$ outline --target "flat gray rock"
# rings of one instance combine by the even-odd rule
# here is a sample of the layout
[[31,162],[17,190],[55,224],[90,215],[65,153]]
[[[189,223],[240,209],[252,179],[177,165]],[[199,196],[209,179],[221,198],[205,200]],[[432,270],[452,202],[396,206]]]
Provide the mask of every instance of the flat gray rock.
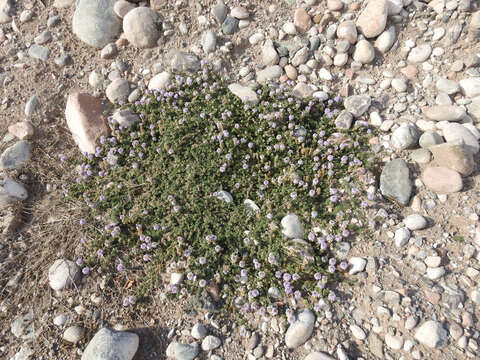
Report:
[[81,360],[132,360],[138,348],[139,342],[139,338],[137,334],[129,332],[116,331],[108,328],[101,328],[90,341],[82,355]]
[[264,69],[259,71],[256,73],[257,81],[260,83],[264,83],[277,79],[281,76],[283,71],[281,67],[279,65],[275,65],[273,66],[269,66]]
[[167,357],[173,358],[176,360],[192,360],[198,355],[199,351],[199,345],[196,343],[188,344],[184,344],[177,342],[172,342],[167,346],[166,353]]
[[351,113],[356,118],[361,116],[362,115],[367,111],[371,104],[371,100],[370,96],[366,95],[354,95],[346,98],[344,102],[345,109]]
[[382,194],[386,197],[397,201],[403,205],[407,205],[410,199],[412,192],[412,183],[410,177],[410,171],[404,159],[394,159],[385,165],[380,176],[380,189]]
[[3,170],[19,169],[24,166],[26,162],[30,159],[31,155],[31,150],[32,146],[29,142],[22,140],[11,146],[4,151],[0,157],[0,169]]
[[72,25],[73,33],[83,42],[93,47],[100,49],[109,43],[114,42],[121,31],[121,24],[120,20],[114,12],[113,8],[116,0],[78,0],[76,8],[73,16]]
[[33,44],[28,50],[28,54],[30,57],[44,61],[46,61],[49,59],[51,51],[48,47],[43,46],[35,44]]

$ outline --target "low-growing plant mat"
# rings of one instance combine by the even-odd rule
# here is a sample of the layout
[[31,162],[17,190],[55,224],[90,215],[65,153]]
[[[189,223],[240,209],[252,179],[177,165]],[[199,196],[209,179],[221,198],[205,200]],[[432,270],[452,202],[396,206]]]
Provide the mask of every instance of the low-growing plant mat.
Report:
[[[333,256],[332,248],[337,244],[363,235],[368,227],[364,212],[369,203],[365,186],[374,181],[368,169],[375,163],[368,146],[370,131],[360,120],[352,130],[338,130],[333,121],[342,107],[342,98],[300,100],[291,95],[291,89],[286,85],[257,88],[258,104],[247,104],[237,97],[205,67],[203,72],[191,77],[177,75],[166,89],[148,91],[140,101],[125,106],[140,115],[141,121],[126,129],[109,119],[113,129],[110,135],[102,137],[96,153],[75,161],[79,175],[77,182],[66,187],[69,201],[83,200],[81,227],[84,233],[82,255],[77,261],[85,272],[114,272],[128,285],[119,290],[124,306],[145,302],[154,289],[162,288],[168,296],[183,297],[205,291],[226,305],[244,312],[253,310],[274,315],[285,308],[292,299],[318,311],[323,297],[335,300],[335,284],[342,279],[348,265]],[[295,213],[302,225],[302,239],[289,239],[282,232],[282,218]]]

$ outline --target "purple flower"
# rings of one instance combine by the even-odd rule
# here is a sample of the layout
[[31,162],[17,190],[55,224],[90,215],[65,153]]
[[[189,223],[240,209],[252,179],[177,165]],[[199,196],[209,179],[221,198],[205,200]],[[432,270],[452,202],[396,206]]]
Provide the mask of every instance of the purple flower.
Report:
[[206,280],[202,279],[199,281],[199,286],[201,287],[205,287],[206,285]]
[[82,226],[86,224],[86,220],[84,219],[80,219],[79,224]]
[[294,297],[298,299],[301,298],[302,294],[301,291],[298,290],[294,292]]
[[89,267],[85,267],[82,269],[82,273],[85,275],[88,275],[90,273],[90,269]]
[[124,271],[126,269],[124,265],[120,263],[121,264],[118,264],[116,268],[118,272],[119,271]]
[[79,266],[81,266],[83,263],[83,259],[81,258],[79,258],[76,260],[76,264]]

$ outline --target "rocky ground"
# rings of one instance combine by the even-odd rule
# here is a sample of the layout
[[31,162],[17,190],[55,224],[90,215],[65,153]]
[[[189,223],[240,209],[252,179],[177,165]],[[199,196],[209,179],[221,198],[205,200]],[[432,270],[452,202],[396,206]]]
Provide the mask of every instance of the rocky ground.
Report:
[[[158,359],[260,359],[463,359],[480,357],[480,253],[478,156],[480,132],[480,59],[479,55],[480,15],[477,2],[469,0],[372,0],[363,2],[334,0],[229,1],[225,4],[207,0],[150,1],[100,0],[0,0],[0,110],[1,152],[0,223],[3,233],[0,242],[0,357],[7,359]],[[355,121],[366,121],[379,130],[370,142],[383,163],[378,179],[378,215],[369,225],[374,229],[372,238],[338,244],[338,257],[348,260],[353,286],[342,285],[335,304],[323,303],[321,317],[300,308],[291,324],[280,318],[266,316],[249,319],[247,326],[204,305],[172,302],[159,294],[150,308],[122,307],[115,292],[105,290],[105,278],[89,276],[73,262],[80,239],[73,210],[59,204],[62,194],[56,189],[71,178],[61,160],[94,142],[98,134],[73,125],[78,118],[88,122],[92,112],[110,111],[116,103],[138,101],[143,90],[163,88],[174,72],[198,69],[203,58],[231,82],[247,86],[272,81],[293,82],[295,96],[324,98],[330,92],[344,96],[346,109],[335,118],[336,126],[349,129]],[[68,95],[80,92],[95,95],[75,102],[65,112]],[[240,95],[251,95],[245,87],[233,87]],[[118,290],[132,286],[118,281]]]

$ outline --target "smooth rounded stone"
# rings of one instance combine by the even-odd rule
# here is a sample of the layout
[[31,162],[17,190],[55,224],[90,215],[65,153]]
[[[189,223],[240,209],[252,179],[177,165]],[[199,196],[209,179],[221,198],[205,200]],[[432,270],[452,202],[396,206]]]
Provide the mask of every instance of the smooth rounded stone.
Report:
[[284,67],[284,69],[286,74],[288,78],[292,80],[296,80],[297,76],[297,71],[295,67],[289,64]]
[[440,135],[436,132],[430,131],[426,131],[420,136],[419,140],[419,144],[422,148],[427,149],[428,149],[432,146],[440,144],[444,142],[444,141],[441,135]]
[[28,141],[22,140],[4,150],[4,151],[0,156],[0,170],[8,170],[19,169],[23,167],[27,163],[31,156],[32,145]]
[[210,351],[215,349],[221,346],[221,341],[218,337],[210,335],[207,335],[203,340],[201,346],[202,350],[206,351]]
[[113,8],[116,15],[122,19],[124,18],[127,13],[135,8],[136,8],[136,6],[130,2],[129,2],[125,0],[119,0],[117,1],[116,1]]
[[22,140],[30,139],[33,135],[34,133],[34,129],[32,123],[28,121],[23,121],[16,123],[9,126],[8,129],[9,133],[13,135],[19,139]]
[[58,8],[67,8],[71,6],[75,3],[76,0],[55,0],[53,4],[53,7]]
[[130,109],[120,109],[116,111],[115,111],[112,117],[112,120],[121,126],[125,127],[129,127],[139,122],[140,122],[140,117],[136,114]]
[[130,93],[130,86],[127,80],[119,78],[120,79],[116,79],[109,84],[106,89],[106,95],[108,99],[111,103],[116,104],[121,101],[122,102],[126,102]]
[[370,96],[366,95],[353,95],[346,98],[344,102],[344,106],[347,111],[349,111],[356,119],[362,115],[367,111],[371,104],[371,100]]
[[338,0],[327,0],[327,6],[328,10],[333,11],[340,11],[343,9],[344,5],[344,4],[342,1]]
[[273,65],[277,65],[279,62],[280,58],[273,44],[273,40],[267,40],[262,47],[262,61],[264,65],[268,66]]
[[419,327],[415,333],[415,339],[424,345],[430,348],[438,348],[446,346],[448,343],[448,333],[438,321],[429,320],[424,323]]
[[366,64],[370,63],[374,60],[375,56],[375,52],[373,47],[368,40],[361,40],[357,42],[353,56],[354,61],[356,61],[362,64]]
[[213,14],[220,24],[222,24],[226,18],[228,13],[228,9],[226,5],[225,5],[223,1],[220,1],[212,7],[211,12]]
[[367,263],[367,260],[364,259],[359,257],[352,257],[351,259],[350,257],[349,263],[351,266],[350,271],[349,269],[349,274],[352,275],[359,273],[364,271]]
[[370,0],[367,5],[364,9],[360,14],[356,22],[356,24],[360,32],[367,38],[372,38],[377,36],[381,34],[384,30],[387,22],[388,8],[387,4],[387,0]]
[[1,177],[0,180],[0,209],[4,209],[15,203],[19,201],[25,200],[28,196],[28,192],[23,185],[9,178],[5,178]]
[[385,335],[385,343],[387,346],[388,347],[393,350],[398,350],[402,349],[404,342],[404,340],[402,336],[395,336],[388,333],[386,334]]
[[469,176],[473,171],[475,167],[475,163],[473,155],[463,144],[447,143],[436,145],[429,147],[429,149],[433,154],[434,160],[436,165],[454,170],[464,176]]
[[432,154],[431,153],[428,149],[416,149],[411,152],[410,155],[411,160],[417,163],[422,164],[430,163]]
[[83,42],[93,47],[100,49],[109,43],[114,42],[121,30],[121,22],[115,13],[113,9],[116,0],[78,0],[76,6],[72,21],[72,29],[74,34]]
[[61,315],[57,315],[53,320],[53,324],[57,326],[62,326],[67,322],[68,318],[68,316],[64,314],[59,314]]
[[458,83],[455,81],[440,77],[436,82],[436,86],[437,90],[447,94],[452,95],[460,91],[460,87]]
[[309,47],[303,47],[295,53],[294,57],[291,60],[291,64],[296,67],[302,64],[305,64],[309,56],[310,52],[308,48]]
[[470,104],[467,104],[467,110],[469,115],[472,119],[474,121],[478,123],[479,121],[480,123],[480,96],[476,96],[478,97],[473,98]]
[[232,35],[238,28],[239,24],[239,20],[233,17],[229,16],[227,16],[223,22],[222,25],[222,30],[225,35]]
[[249,212],[257,213],[260,209],[253,200],[249,199],[245,199],[244,202],[243,202]]
[[478,305],[480,305],[480,290],[472,290],[470,294],[470,297],[473,302]]
[[412,182],[410,178],[410,171],[404,159],[394,159],[385,165],[380,176],[380,192],[386,197],[397,201],[403,205],[407,205],[410,199],[412,192]]
[[429,167],[422,173],[422,180],[426,187],[432,191],[436,193],[445,194],[453,193],[461,191],[463,187],[463,182],[461,177],[459,173],[451,169],[443,167]]
[[252,105],[256,105],[259,101],[258,97],[255,91],[254,91],[250,88],[246,86],[244,86],[238,83],[234,83],[227,86],[230,91],[244,102]]
[[61,67],[63,67],[71,64],[73,60],[72,61],[72,57],[68,54],[62,54],[60,55],[54,59],[55,64]]
[[291,239],[298,238],[303,238],[303,227],[298,216],[295,214],[289,214],[285,216],[284,216],[281,221],[282,230],[282,234]]
[[227,203],[231,203],[233,202],[233,198],[231,194],[229,192],[222,190],[221,191],[215,192],[213,194],[214,198],[215,196],[216,198],[226,202]]
[[442,267],[438,267],[434,268],[428,267],[426,273],[427,278],[431,280],[437,280],[441,278],[445,273],[445,269]]
[[400,248],[407,244],[410,238],[410,232],[408,228],[404,227],[403,227],[396,230],[395,233],[394,237],[395,245]]
[[39,45],[42,45],[46,43],[52,39],[52,35],[50,31],[49,30],[45,30],[42,32],[34,38],[34,42]]
[[118,51],[115,43],[112,43],[108,44],[101,50],[100,57],[103,59],[111,59],[115,57],[117,55]]
[[77,326],[69,326],[65,331],[63,335],[63,340],[64,340],[71,343],[76,343],[80,341],[83,337],[85,333],[85,329],[83,327]]
[[249,42],[251,45],[255,45],[259,43],[265,39],[265,36],[261,33],[255,33],[249,37]]
[[43,61],[47,61],[49,59],[51,51],[48,47],[43,46],[35,44],[32,44],[28,50],[28,55],[34,59],[38,59]]
[[203,51],[207,54],[215,51],[217,40],[216,33],[212,30],[208,30],[203,33],[202,38],[202,47]]
[[458,340],[464,333],[463,329],[460,325],[455,322],[451,322],[450,325],[449,330],[448,328],[449,333],[453,340]]
[[419,214],[410,214],[402,221],[409,230],[421,230],[426,228],[428,224],[428,223],[425,217]]
[[400,93],[403,92],[405,92],[407,89],[407,84],[406,80],[400,78],[396,78],[391,80],[391,85],[393,89]]
[[297,33],[296,27],[294,23],[292,22],[288,22],[283,25],[282,29],[286,34],[291,35],[296,35]]
[[243,7],[239,6],[232,8],[230,14],[231,16],[236,18],[240,20],[249,18],[249,14],[247,10]]
[[180,343],[176,342],[172,342],[167,346],[166,353],[167,357],[173,358],[176,360],[192,360],[197,357],[199,351],[199,347],[197,343],[185,344]]
[[123,19],[123,29],[126,39],[134,46],[140,48],[152,48],[157,46],[157,42],[161,35],[161,29],[160,25],[161,19],[159,14],[150,8],[144,7],[138,7],[128,12]]
[[139,338],[137,334],[129,332],[117,331],[107,328],[101,328],[89,342],[82,355],[81,360],[132,360],[138,348],[139,342]]
[[151,78],[148,84],[148,89],[151,90],[156,90],[164,88],[169,84],[171,78],[171,74],[168,72],[162,72],[158,74]]
[[13,8],[13,4],[11,0],[0,0],[0,24],[6,23],[11,21],[12,17]]
[[451,142],[456,143],[460,142],[461,143],[463,142],[467,150],[475,154],[479,152],[479,144],[474,134],[464,126],[460,124],[456,123],[448,123],[443,129],[443,135],[447,142]]
[[334,56],[333,63],[334,65],[340,67],[344,66],[348,61],[348,54],[346,53],[340,53]]
[[52,16],[48,18],[47,23],[47,27],[50,28],[57,26],[61,21],[61,17],[57,15],[56,16]]
[[394,148],[398,150],[403,150],[415,147],[418,145],[418,141],[420,136],[420,134],[416,126],[409,124],[404,124],[396,129],[392,134],[391,139],[391,143]]
[[472,98],[480,95],[480,77],[470,77],[472,78],[468,78],[460,80],[459,85],[463,93],[466,97],[468,97]]
[[315,315],[310,310],[306,309],[298,313],[295,321],[291,323],[285,334],[285,343],[288,348],[296,348],[300,346],[306,342],[311,336],[313,332],[315,321]]
[[62,290],[70,287],[79,280],[80,276],[80,268],[73,262],[69,260],[62,259],[58,259],[51,265],[48,271],[48,276],[49,284],[52,289],[56,291]]
[[458,106],[452,105],[434,105],[427,108],[424,113],[425,117],[430,120],[437,121],[459,121],[463,119],[466,115],[466,111],[462,108]]
[[347,40],[350,44],[354,44],[356,43],[358,34],[357,35],[357,30],[356,26],[354,22],[348,20],[348,21],[341,22],[337,28],[336,33],[338,39],[343,39]]
[[360,326],[353,324],[354,325],[350,325],[350,330],[355,338],[359,340],[364,340],[366,339],[366,335],[365,332]]
[[269,66],[264,69],[257,72],[256,74],[256,78],[258,83],[265,83],[274,80],[278,79],[282,74],[282,68],[278,65],[272,65],[274,66]]
[[383,54],[389,51],[393,45],[396,40],[397,35],[396,33],[395,26],[391,26],[381,34],[379,35],[375,41],[374,46]]
[[350,112],[346,110],[342,110],[338,115],[336,119],[335,120],[335,126],[340,129],[350,129],[353,122],[353,116]]
[[306,10],[302,8],[299,8],[295,11],[294,16],[294,25],[295,25],[298,32],[298,33],[302,34],[306,32],[311,28],[313,24],[312,20],[310,16],[306,11]]
[[437,268],[440,266],[441,262],[441,257],[439,256],[427,256],[424,261],[426,265],[430,268]]
[[344,54],[342,53],[347,53],[351,46],[349,42],[347,40],[339,39],[336,43],[336,47],[337,53]]
[[205,338],[208,334],[208,332],[207,328],[203,325],[199,323],[198,323],[194,325],[191,330],[191,336],[197,340]]
[[76,143],[82,152],[86,152],[92,154],[96,152],[96,140],[103,134],[107,134],[109,130],[103,118],[103,107],[101,101],[97,98],[85,93],[73,93],[68,96],[65,112],[65,117],[73,138]]
[[34,95],[30,97],[25,106],[24,113],[27,117],[31,117],[38,108],[40,104],[38,97],[35,95]]
[[428,44],[424,44],[416,46],[412,49],[411,50],[407,58],[407,59],[410,63],[414,63],[416,64],[421,63],[425,61],[430,57],[432,50],[431,46]]

